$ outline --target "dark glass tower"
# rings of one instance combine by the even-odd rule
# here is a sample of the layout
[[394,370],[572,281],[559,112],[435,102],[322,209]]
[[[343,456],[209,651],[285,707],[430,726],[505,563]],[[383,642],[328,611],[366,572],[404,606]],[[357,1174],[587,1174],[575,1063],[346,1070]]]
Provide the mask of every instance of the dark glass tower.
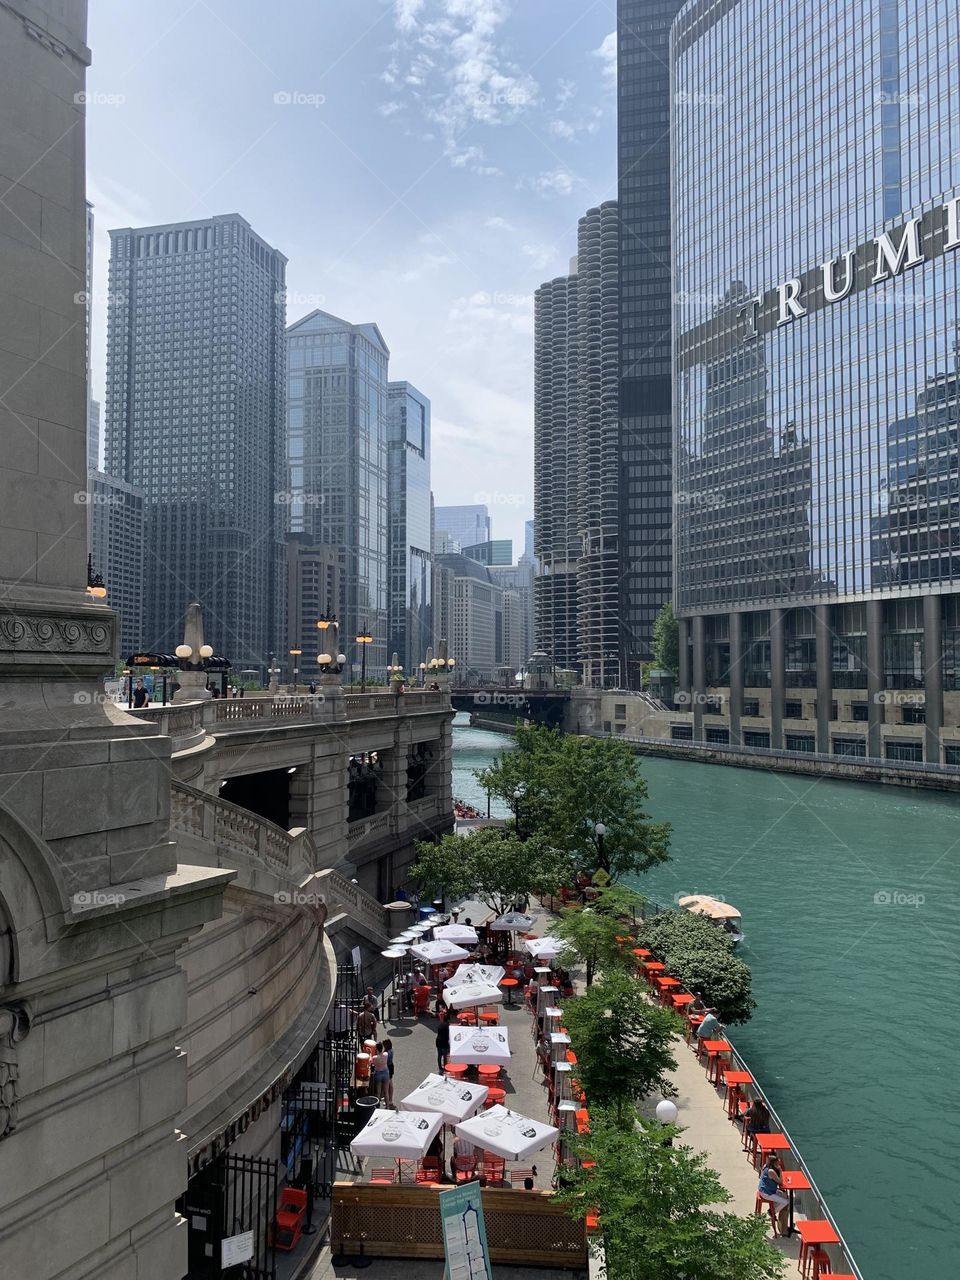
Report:
[[625,681],[631,687],[639,683],[639,663],[650,656],[652,624],[661,605],[671,597],[671,527],[672,505],[671,456],[671,366],[670,97],[669,34],[683,0],[618,0],[618,201],[620,213],[620,602],[621,648]]
[[257,235],[241,216],[233,214],[192,222],[111,231],[106,410],[106,473],[144,492],[143,642],[156,652],[171,652],[182,639],[186,606],[195,599],[203,605],[206,640],[238,668],[262,669],[279,644],[282,613],[282,541],[288,485],[284,461],[284,336],[286,258]]

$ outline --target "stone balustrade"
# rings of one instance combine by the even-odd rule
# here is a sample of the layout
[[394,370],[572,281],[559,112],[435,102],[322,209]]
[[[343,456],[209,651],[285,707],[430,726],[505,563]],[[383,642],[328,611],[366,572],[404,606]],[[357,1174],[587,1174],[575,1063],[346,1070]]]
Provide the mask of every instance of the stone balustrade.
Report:
[[174,829],[214,841],[219,851],[238,851],[249,857],[267,860],[286,871],[299,860],[310,866],[312,843],[309,833],[300,828],[289,832],[244,808],[198,790],[186,784],[173,781],[171,795],[171,824]]
[[335,870],[328,869],[318,873],[315,880],[326,901],[328,917],[343,912],[366,923],[386,938],[389,934],[388,914],[384,907],[371,895]]

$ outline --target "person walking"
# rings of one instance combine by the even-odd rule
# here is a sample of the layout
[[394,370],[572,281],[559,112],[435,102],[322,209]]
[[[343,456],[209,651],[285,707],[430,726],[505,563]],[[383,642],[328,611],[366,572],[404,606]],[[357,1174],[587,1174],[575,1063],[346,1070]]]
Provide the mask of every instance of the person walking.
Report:
[[137,679],[133,697],[133,704],[134,708],[146,708],[149,704],[149,696],[148,692],[144,686],[142,679]]
[[394,1109],[397,1109],[394,1104],[394,1078],[395,1074],[394,1051],[392,1040],[386,1037],[383,1041],[384,1050],[387,1056],[388,1068],[388,1080],[386,1090],[386,1105]]
[[451,1012],[446,1016],[442,1016],[436,1035],[436,1042],[438,1071],[443,1074],[450,1051],[450,1024],[456,1016]]
[[362,1008],[356,1016],[356,1028],[360,1050],[365,1040],[375,1039],[377,1028],[377,1017],[369,1008]]

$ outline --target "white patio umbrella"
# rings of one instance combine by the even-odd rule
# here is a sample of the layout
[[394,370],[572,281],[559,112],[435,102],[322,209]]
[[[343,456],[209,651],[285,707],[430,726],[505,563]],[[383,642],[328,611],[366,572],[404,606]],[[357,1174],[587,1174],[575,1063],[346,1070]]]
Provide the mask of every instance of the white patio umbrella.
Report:
[[367,1124],[351,1142],[351,1151],[358,1156],[397,1159],[414,1159],[422,1157],[444,1123],[444,1115],[438,1111],[384,1111],[374,1112]]
[[443,984],[448,989],[468,983],[485,983],[495,987],[505,975],[505,970],[502,966],[477,964],[470,965],[463,965]]
[[462,948],[448,941],[433,941],[431,942],[420,942],[411,946],[410,953],[417,958],[431,965],[438,965],[446,961],[466,959],[469,953]]
[[482,1105],[489,1092],[487,1086],[465,1082],[457,1082],[431,1072],[414,1091],[401,1100],[400,1107],[405,1111],[439,1112],[446,1123],[455,1124],[475,1114]]
[[483,1150],[506,1159],[517,1160],[523,1159],[551,1144],[559,1134],[558,1129],[509,1110],[499,1103],[472,1119],[456,1124],[455,1133]]
[[450,987],[445,987],[444,1000],[447,1005],[456,1009],[477,1008],[502,1002],[502,993],[500,989],[487,983],[476,982]]
[[509,1063],[511,1056],[508,1037],[506,1029],[500,1026],[481,1028],[452,1026],[450,1032],[450,1049],[447,1061],[454,1063],[475,1064],[493,1063],[501,1066]]
[[454,943],[476,945],[479,940],[477,932],[472,926],[458,923],[452,923],[447,925],[439,925],[434,927],[433,932],[434,938],[439,941],[445,941]]
[[548,935],[540,938],[526,940],[524,946],[532,956],[541,959],[552,959],[557,957],[564,949],[566,945],[563,941],[552,936]]
[[497,918],[489,927],[492,931],[517,932],[529,932],[535,924],[534,918],[520,912],[511,911]]

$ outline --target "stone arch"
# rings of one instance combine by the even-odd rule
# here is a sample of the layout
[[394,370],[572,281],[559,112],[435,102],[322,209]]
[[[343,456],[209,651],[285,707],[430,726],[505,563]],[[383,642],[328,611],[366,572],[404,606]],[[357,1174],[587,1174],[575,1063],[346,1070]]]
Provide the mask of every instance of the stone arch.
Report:
[[49,846],[27,829],[5,806],[0,805],[0,991],[39,973],[41,957],[60,934],[69,905],[69,897],[59,868]]

